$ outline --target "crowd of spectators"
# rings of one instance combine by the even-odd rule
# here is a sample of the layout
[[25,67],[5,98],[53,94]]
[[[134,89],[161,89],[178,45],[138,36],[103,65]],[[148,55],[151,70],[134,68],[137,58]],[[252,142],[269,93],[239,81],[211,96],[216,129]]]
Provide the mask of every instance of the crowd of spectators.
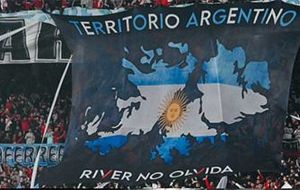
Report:
[[54,10],[62,10],[68,7],[72,7],[76,6],[85,8],[104,9],[115,9],[123,7],[123,8],[144,7],[142,6],[151,7],[155,7],[162,6],[167,7],[169,6],[190,3],[212,3],[241,2],[245,2],[248,0],[0,0],[0,12],[7,13],[17,12],[23,10],[43,10],[48,12],[52,12]]
[[31,168],[27,168],[20,166],[12,167],[6,164],[1,164],[0,167],[0,189],[21,188],[29,187],[30,185],[30,179],[32,174],[32,170]]
[[292,114],[287,117],[286,123],[284,128],[283,141],[283,147],[284,153],[290,156],[291,157],[300,157],[300,148],[299,150],[300,144],[300,126],[299,115],[297,112],[293,112]]
[[298,74],[294,74],[291,86],[289,100],[289,106],[288,110],[289,114],[287,116],[285,123],[283,137],[283,151],[286,156],[295,158],[300,157],[300,117],[299,113],[300,107],[300,96],[299,91],[300,93],[299,78],[300,76]]
[[300,143],[300,123],[298,119],[296,118],[300,118],[297,112],[294,112],[293,115],[287,117],[287,120],[286,125],[284,129],[284,134],[283,139],[286,140],[292,140],[294,139],[299,141]]
[[[48,94],[44,94],[40,95],[35,93],[33,93],[26,97],[24,94],[16,94],[11,95],[5,100],[0,100],[0,143],[19,144],[25,143],[28,144],[38,143],[40,142],[46,126],[47,114],[49,113],[49,109],[51,105],[51,100],[52,96]],[[68,97],[64,98],[60,98],[57,103],[54,112],[52,116],[51,123],[46,133],[46,139],[48,144],[57,143],[62,143],[65,141],[67,128],[68,124],[68,115],[65,110],[69,103],[67,102],[71,100]]]
[[[58,68],[55,66],[43,66],[48,69],[48,73],[43,73],[38,76],[34,76],[30,73],[34,68],[29,68],[23,69],[22,75],[16,74],[17,68],[13,67],[2,68],[1,74],[3,74],[0,80],[0,143],[15,144],[27,143],[26,144],[40,143],[45,130],[47,118],[55,92],[55,88],[50,86],[51,81],[53,81],[54,86],[58,84],[57,79],[54,80],[51,75]],[[68,124],[71,102],[69,93],[63,93],[58,99],[53,112],[46,135],[45,142],[49,144],[56,143],[61,143],[65,142]],[[4,76],[10,76],[10,79],[5,78]]]
[[[293,88],[292,88],[290,93],[289,104],[290,105],[289,108],[290,115],[288,115],[284,129],[284,133],[283,138],[285,140],[298,140],[300,143],[300,117],[297,111],[298,110],[300,110],[300,95],[295,92],[297,91]],[[293,85],[291,86],[295,86],[297,85]]]
[[[66,64],[59,63],[57,64],[44,64],[22,65],[1,65],[0,74],[0,144],[32,144],[41,143],[42,137],[45,130],[46,122],[55,92],[62,73]],[[43,143],[51,144],[56,143],[64,143],[66,136],[68,126],[71,103],[71,71],[69,70],[54,108],[53,114],[48,127],[48,130],[45,134],[45,138]],[[7,188],[24,188],[30,186],[30,179],[32,172],[32,168],[25,167],[20,165],[13,167],[7,163],[0,163],[0,189]]]

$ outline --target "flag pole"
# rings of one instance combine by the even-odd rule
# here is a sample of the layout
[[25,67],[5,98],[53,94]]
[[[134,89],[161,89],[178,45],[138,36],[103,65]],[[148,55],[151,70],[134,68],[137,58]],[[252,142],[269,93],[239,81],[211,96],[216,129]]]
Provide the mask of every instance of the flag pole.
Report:
[[59,83],[53,100],[48,116],[45,128],[43,134],[41,142],[39,146],[38,147],[38,153],[35,159],[34,166],[33,165],[33,170],[31,178],[30,188],[34,188],[35,186],[35,182],[37,174],[37,172],[41,151],[40,147],[44,140],[46,132],[48,128],[50,121],[54,108],[55,105],[61,88],[63,82],[70,64],[72,59],[73,55],[71,55],[66,66],[62,75]]

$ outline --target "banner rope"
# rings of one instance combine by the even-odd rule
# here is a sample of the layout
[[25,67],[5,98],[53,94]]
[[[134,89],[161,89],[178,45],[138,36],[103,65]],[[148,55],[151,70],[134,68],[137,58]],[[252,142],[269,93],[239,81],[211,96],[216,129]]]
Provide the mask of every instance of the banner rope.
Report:
[[38,153],[35,159],[33,170],[31,178],[30,188],[34,188],[35,186],[35,182],[37,174],[38,165],[39,163],[39,159],[41,152],[41,151],[40,147],[43,142],[44,141],[46,132],[47,132],[50,121],[54,108],[55,105],[61,88],[63,82],[70,64],[72,59],[73,55],[71,55],[65,68],[59,83],[53,100],[48,116],[45,128],[43,134],[41,142],[39,146],[38,147]]

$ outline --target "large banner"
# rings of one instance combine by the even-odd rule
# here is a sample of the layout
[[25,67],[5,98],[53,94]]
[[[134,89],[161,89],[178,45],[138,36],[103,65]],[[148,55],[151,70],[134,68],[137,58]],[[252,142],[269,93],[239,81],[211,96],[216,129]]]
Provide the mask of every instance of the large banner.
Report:
[[71,122],[62,163],[57,167],[42,174],[39,184],[88,183],[114,181],[125,184],[142,184],[146,181],[161,181],[165,182],[195,175],[200,176],[219,174],[226,175],[240,171],[275,171],[279,168],[283,123],[287,106],[289,87],[294,60],[300,44],[300,28],[299,7],[277,2],[263,4],[242,4],[196,5],[180,8],[140,8],[105,16],[82,17],[68,16],[52,16],[73,54],[72,76],[73,84]]

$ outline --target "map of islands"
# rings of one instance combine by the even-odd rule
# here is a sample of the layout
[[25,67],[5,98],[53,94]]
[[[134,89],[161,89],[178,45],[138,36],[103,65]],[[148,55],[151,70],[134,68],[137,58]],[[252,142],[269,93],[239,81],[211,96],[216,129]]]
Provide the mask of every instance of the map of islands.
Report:
[[[168,48],[176,49],[183,59],[172,65],[162,58],[164,53],[163,49],[159,47],[149,50],[144,47],[139,48],[144,54],[139,63],[134,63],[126,58],[122,59],[121,64],[123,68],[129,70],[127,78],[139,91],[140,96],[124,99],[116,97],[116,104],[122,116],[119,129],[111,133],[99,131],[96,139],[86,141],[85,145],[94,152],[98,152],[104,156],[110,153],[111,149],[118,149],[124,146],[128,143],[128,135],[142,135],[148,133],[157,125],[163,135],[163,142],[159,144],[153,149],[149,151],[149,157],[153,160],[159,157],[167,164],[171,164],[173,160],[171,153],[174,150],[178,151],[181,156],[188,156],[190,152],[191,143],[187,135],[191,136],[195,138],[197,143],[202,143],[206,140],[213,144],[217,135],[216,129],[210,128],[203,119],[204,116],[209,123],[225,123],[229,125],[243,120],[248,115],[253,115],[264,112],[268,110],[265,105],[268,103],[267,98],[262,94],[253,89],[258,86],[266,90],[270,90],[270,82],[267,61],[252,61],[246,62],[246,53],[241,46],[230,50],[217,41],[217,52],[216,56],[202,63],[198,61],[197,57],[192,54],[187,43],[182,43],[168,42]],[[196,85],[191,89],[188,82],[199,63],[204,75],[202,78],[198,80]],[[138,64],[151,66],[152,72],[148,73],[144,73],[136,67]],[[98,123],[93,125],[95,134],[101,126],[101,120]],[[130,55],[130,50],[124,47],[124,51]],[[195,95],[195,92],[201,92],[201,95]],[[87,130],[89,127],[84,126],[81,128]],[[92,135],[90,131],[88,135]]]

